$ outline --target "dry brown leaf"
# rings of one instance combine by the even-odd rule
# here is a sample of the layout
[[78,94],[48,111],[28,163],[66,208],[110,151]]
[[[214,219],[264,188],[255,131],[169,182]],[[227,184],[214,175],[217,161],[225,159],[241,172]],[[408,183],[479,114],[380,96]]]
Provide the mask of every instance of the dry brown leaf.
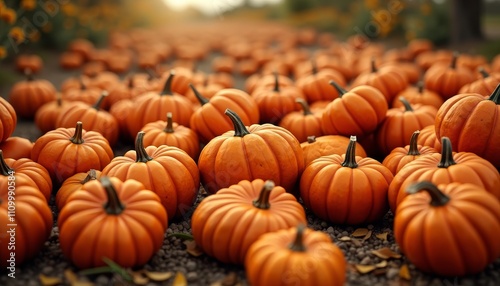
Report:
[[383,241],[387,241],[388,232],[383,232],[385,233],[376,234],[375,236],[379,239]]
[[177,272],[175,278],[173,282],[173,286],[187,286],[187,281],[183,273],[179,272]]
[[339,239],[341,241],[347,242],[345,241],[350,241],[351,239],[351,238],[347,236],[344,236]]
[[148,282],[149,284],[149,278],[144,275],[142,271],[138,271],[138,272],[131,271],[130,273],[132,277],[132,281],[137,285],[146,285]]
[[377,267],[373,265],[363,265],[357,264],[354,266],[358,272],[362,274],[366,274],[371,272],[376,269],[377,269]]
[[64,275],[67,281],[71,284],[78,282],[78,277],[71,269],[67,269],[64,271]]
[[167,280],[172,277],[173,277],[174,273],[172,272],[156,272],[144,271],[144,274],[150,279],[156,281],[163,281]]
[[375,269],[372,273],[374,275],[378,276],[385,275],[387,272],[387,268],[379,268]]
[[94,286],[95,284],[91,282],[87,281],[76,281],[72,283],[71,282],[71,286]]
[[359,228],[355,230],[351,235],[354,237],[362,237],[366,236],[369,231],[368,229],[364,228]]
[[184,241],[184,243],[186,246],[187,247],[186,252],[193,256],[198,257],[202,255],[203,255],[203,253],[201,249],[199,248],[194,240],[189,240],[191,241]]
[[388,264],[386,260],[382,260],[382,261],[374,265],[378,268],[385,268],[387,265]]
[[401,258],[401,255],[392,251],[392,250],[386,247],[379,249],[370,251],[373,252],[371,253],[382,259],[386,259],[393,258],[397,259]]
[[408,281],[411,280],[411,275],[407,264],[403,264],[400,269],[399,273],[399,277]]
[[368,240],[371,236],[372,235],[372,231],[370,229],[365,236],[364,236],[362,240],[364,241]]
[[52,286],[56,285],[61,284],[63,283],[62,279],[58,277],[50,277],[43,274],[39,274],[39,279],[42,285],[45,286]]
[[351,242],[355,245],[354,246],[358,247],[362,247],[362,242],[358,239],[353,238],[352,240],[351,238]]

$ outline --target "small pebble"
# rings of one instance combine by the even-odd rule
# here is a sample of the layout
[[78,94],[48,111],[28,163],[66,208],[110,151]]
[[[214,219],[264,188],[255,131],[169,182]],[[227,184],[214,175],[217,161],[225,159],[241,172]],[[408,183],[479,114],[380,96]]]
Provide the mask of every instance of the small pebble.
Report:
[[386,273],[386,275],[387,279],[391,280],[398,276],[399,274],[399,269],[395,268],[389,268]]

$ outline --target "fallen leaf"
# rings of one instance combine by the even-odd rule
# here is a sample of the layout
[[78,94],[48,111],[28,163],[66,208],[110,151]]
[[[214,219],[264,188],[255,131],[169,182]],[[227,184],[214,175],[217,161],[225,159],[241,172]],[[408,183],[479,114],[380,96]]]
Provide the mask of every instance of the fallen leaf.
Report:
[[351,238],[347,236],[344,236],[339,239],[341,241],[347,242],[345,241],[350,241],[351,239]]
[[364,236],[362,240],[364,241],[368,240],[371,236],[372,235],[372,231],[370,229],[365,236]]
[[392,251],[392,250],[386,247],[379,249],[370,251],[373,252],[371,253],[382,259],[386,259],[393,258],[397,259],[401,258],[401,255]]
[[91,282],[87,281],[76,281],[72,283],[71,282],[71,286],[94,286],[95,284]]
[[354,237],[362,237],[366,236],[369,231],[368,229],[364,228],[359,228],[355,230],[351,235]]
[[387,272],[387,268],[379,268],[375,269],[372,273],[374,275],[378,276],[385,275]]
[[40,274],[39,277],[40,281],[43,286],[52,286],[56,285],[61,284],[63,283],[62,279],[58,277],[50,277],[43,274]]
[[156,281],[163,281],[167,280],[173,276],[174,275],[173,272],[156,272],[144,271],[144,274],[150,279]]
[[352,243],[357,247],[362,247],[362,242],[358,239],[353,238],[352,240],[351,238]]
[[408,266],[405,264],[403,264],[400,269],[399,273],[399,277],[408,281],[411,280],[411,275]]
[[79,281],[78,277],[71,269],[67,269],[64,271],[64,275],[67,281],[71,284],[72,284]]
[[386,260],[382,260],[382,261],[374,265],[378,268],[385,268],[387,265],[388,264]]
[[377,238],[382,240],[383,241],[387,241],[388,232],[384,232],[384,233],[377,234],[375,235]]
[[377,269],[377,267],[373,265],[363,265],[357,264],[354,266],[358,272],[362,274],[366,274],[371,272],[376,269]]
[[181,272],[177,272],[177,273],[173,282],[173,286],[187,286],[187,281],[185,277]]
[[139,285],[146,285],[148,282],[149,284],[149,278],[145,276],[142,272],[131,272],[132,280],[134,284]]
[[188,241],[184,241],[184,243],[186,246],[187,247],[186,252],[193,256],[198,257],[202,255],[203,255],[203,253],[201,249],[199,248],[194,240],[190,240]]

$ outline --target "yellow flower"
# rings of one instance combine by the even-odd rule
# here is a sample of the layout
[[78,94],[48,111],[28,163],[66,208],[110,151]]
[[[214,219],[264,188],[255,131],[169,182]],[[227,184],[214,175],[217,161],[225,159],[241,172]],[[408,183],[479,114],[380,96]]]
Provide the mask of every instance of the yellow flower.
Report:
[[6,57],[7,55],[7,50],[4,48],[6,47],[0,46],[0,59],[2,59]]
[[34,9],[35,9],[36,5],[36,1],[34,0],[22,0],[21,4],[21,8],[25,10],[30,11]]
[[13,27],[10,31],[9,33],[9,37],[13,39],[17,44],[24,42],[25,38],[24,30],[19,27]]
[[0,14],[0,19],[9,24],[13,24],[16,22],[17,18],[16,12],[12,9],[8,8],[4,9],[3,9]]

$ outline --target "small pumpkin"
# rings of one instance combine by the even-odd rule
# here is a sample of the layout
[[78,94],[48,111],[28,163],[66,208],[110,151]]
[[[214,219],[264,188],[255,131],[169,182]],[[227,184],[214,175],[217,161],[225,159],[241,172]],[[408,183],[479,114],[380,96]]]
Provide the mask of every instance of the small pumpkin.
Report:
[[[168,216],[157,195],[147,189],[140,182],[133,180],[122,181],[116,178],[102,177],[98,180],[92,180],[85,185],[86,191],[77,191],[68,198],[58,217],[59,239],[63,254],[77,267],[82,269],[107,265],[103,260],[103,256],[126,268],[142,266],[161,248],[168,223]],[[101,235],[104,231],[108,235]]]
[[128,130],[128,118],[130,113],[135,106],[134,101],[125,99],[119,101],[112,105],[110,109],[109,108],[109,113],[115,118],[117,122],[119,127],[119,131],[120,141],[131,142],[133,141],[133,137],[130,134]]
[[297,97],[296,102],[302,107],[302,111],[296,111],[289,113],[283,117],[278,125],[288,130],[296,137],[299,142],[303,142],[307,141],[308,136],[322,136],[323,134],[322,128],[321,126],[322,110],[312,110],[304,99],[298,98]]
[[63,182],[61,186],[58,190],[56,194],[55,201],[58,210],[61,210],[66,203],[68,197],[76,191],[83,188],[84,190],[84,185],[88,182],[92,180],[98,180],[102,172],[92,169],[87,172],[78,173],[70,177]]
[[411,194],[402,201],[398,207],[394,221],[394,236],[401,250],[410,261],[421,271],[443,276],[460,276],[476,274],[482,271],[500,256],[500,245],[497,240],[500,235],[500,203],[490,194],[480,187],[472,184],[454,183],[436,185],[427,181],[420,181],[405,188],[405,192]]
[[62,93],[62,100],[70,102],[73,101],[80,101],[89,104],[94,104],[100,97],[102,93],[102,89],[94,86],[88,86],[85,84],[83,79],[81,79],[80,86],[77,88],[73,88],[69,87],[64,91]]
[[10,103],[6,100],[0,96],[0,142],[4,142],[6,140],[11,136],[15,129],[17,124],[17,115],[14,109]]
[[71,41],[68,46],[68,51],[70,51],[78,53],[82,55],[82,56],[86,61],[90,59],[92,54],[94,51],[94,47],[93,43],[86,39],[80,38],[78,38]]
[[224,263],[243,264],[247,252],[250,247],[262,234],[283,229],[287,229],[300,223],[305,224],[306,220],[304,209],[291,194],[287,193],[283,187],[275,186],[274,182],[257,179],[251,181],[243,180],[238,183],[219,190],[216,194],[204,198],[194,211],[191,220],[191,227],[193,236],[196,243],[205,253]]
[[437,152],[441,152],[441,142],[437,137],[435,131],[435,127],[434,125],[431,125],[424,127],[420,132],[417,142],[418,145],[427,146],[434,148]]
[[36,74],[40,72],[40,71],[43,67],[43,61],[41,57],[37,55],[33,54],[23,54],[16,57],[15,64],[16,70],[21,73],[25,73],[26,70],[30,70],[33,74]]
[[63,69],[67,70],[71,70],[78,69],[82,67],[84,63],[84,57],[79,53],[75,52],[71,52],[67,51],[69,52],[63,52],[59,57],[59,66]]
[[464,85],[458,92],[458,94],[471,93],[477,93],[482,95],[486,97],[491,95],[500,82],[500,72],[492,73],[488,73],[483,67],[479,67],[479,72],[482,76],[482,78],[476,80],[470,83]]
[[34,118],[34,122],[38,129],[44,134],[49,131],[56,129],[55,125],[57,118],[61,112],[65,109],[68,104],[68,101],[63,101],[60,93],[56,93],[56,100],[47,103],[41,106],[37,111]]
[[33,147],[33,143],[28,139],[21,137],[16,136],[12,136],[0,144],[0,150],[2,150],[4,154],[4,157],[13,159],[17,160],[23,158],[31,158],[31,151]]
[[332,242],[330,237],[323,232],[310,229],[300,225],[295,227],[264,234],[251,246],[245,259],[245,268],[247,279],[251,285],[271,286],[298,285],[322,285],[341,286],[345,284],[347,264],[343,252]]
[[[303,151],[304,161],[304,165],[306,166],[313,161],[318,158],[324,156],[335,154],[341,155],[345,153],[350,142],[350,139],[347,137],[339,135],[327,135],[319,137],[309,136],[306,142],[301,142],[301,147]],[[361,157],[368,157],[364,149],[359,142],[356,142],[355,155]]]
[[400,96],[404,98],[411,104],[431,105],[438,109],[440,108],[444,101],[441,96],[437,93],[431,90],[425,89],[424,84],[421,80],[416,86],[410,86],[398,94],[395,98],[392,103],[392,108],[405,106],[400,100]]
[[298,79],[296,84],[303,92],[308,102],[310,103],[323,100],[331,101],[338,98],[338,92],[330,83],[330,81],[334,81],[341,86],[346,86],[346,81],[343,75],[339,72],[333,69],[326,69],[318,70],[315,63],[313,61],[313,69],[311,74],[302,77]]

